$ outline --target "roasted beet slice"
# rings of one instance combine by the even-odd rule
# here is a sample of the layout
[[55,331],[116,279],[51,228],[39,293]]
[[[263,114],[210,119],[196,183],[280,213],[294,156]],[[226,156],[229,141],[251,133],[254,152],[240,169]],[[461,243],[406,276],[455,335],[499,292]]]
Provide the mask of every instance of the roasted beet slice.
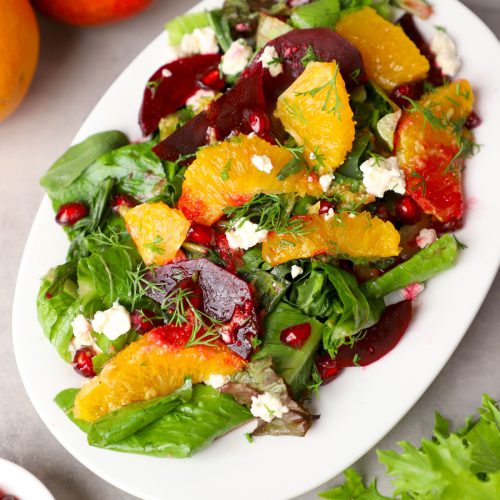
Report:
[[[340,65],[340,71],[348,86],[357,85],[365,79],[362,57],[358,50],[348,41],[330,29],[326,28],[314,28],[310,29],[293,30],[270,41],[267,45],[275,47],[283,66],[283,72],[275,77],[270,76],[269,71],[265,71],[263,82],[267,102],[273,102],[305,69],[305,64],[308,54],[316,60],[329,62],[335,60]],[[258,69],[260,56],[264,49],[264,47],[256,56],[248,70],[249,74]]]
[[262,71],[255,71],[247,78],[241,79],[221,97],[210,104],[206,111],[199,114],[152,149],[161,160],[176,161],[180,155],[194,154],[198,148],[209,143],[212,130],[218,140],[224,139],[232,132],[238,132],[249,134],[252,130],[249,119],[252,112],[263,111],[265,107],[265,102],[262,87]]
[[316,365],[324,382],[330,382],[344,368],[356,366],[366,366],[375,362],[392,350],[399,342],[409,325],[412,315],[412,304],[411,299],[387,306],[378,323],[368,329],[365,336],[352,346],[346,345],[341,346],[333,359],[327,354],[317,356]]
[[145,89],[139,119],[139,124],[144,135],[148,135],[154,132],[162,118],[174,112],[185,105],[186,101],[200,88],[207,86],[215,90],[221,90],[225,82],[220,79],[211,79],[209,84],[205,83],[209,81],[205,77],[212,74],[218,67],[221,58],[220,54],[206,54],[179,59],[162,66],[151,76]]
[[164,300],[167,294],[180,285],[185,287],[188,280],[195,280],[197,288],[201,289],[202,300],[199,306],[202,311],[209,316],[224,323],[220,329],[221,336],[231,349],[244,358],[248,358],[252,350],[252,338],[258,334],[258,323],[253,301],[248,284],[234,275],[207,260],[202,258],[166,265],[158,268],[148,274],[148,279],[156,284],[155,288],[146,288],[146,294],[154,300],[160,303]]

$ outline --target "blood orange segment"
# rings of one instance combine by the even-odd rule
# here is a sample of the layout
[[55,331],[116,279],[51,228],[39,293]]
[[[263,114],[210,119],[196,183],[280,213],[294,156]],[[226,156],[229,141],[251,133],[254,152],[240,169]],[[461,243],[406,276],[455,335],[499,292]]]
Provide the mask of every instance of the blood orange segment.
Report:
[[411,196],[424,212],[433,215],[443,222],[459,219],[463,215],[462,172],[465,157],[472,152],[473,144],[472,135],[462,127],[473,108],[474,96],[469,81],[461,80],[440,88],[424,97],[403,114],[396,133],[396,148],[398,160],[405,172],[407,193]]
[[[221,217],[225,207],[242,205],[250,200],[254,195],[262,192],[272,194],[296,192],[300,195],[310,194],[318,196],[323,192],[315,176],[308,175],[307,170],[289,176],[282,180],[278,180],[278,174],[293,157],[287,149],[272,145],[257,136],[240,135],[233,138],[199,150],[196,159],[187,169],[178,206],[188,219],[204,225],[211,225]],[[268,173],[257,168],[256,163],[260,166],[259,157],[261,162],[269,160],[272,170]]]
[[344,14],[337,23],[336,30],[339,34],[351,42],[362,54],[366,72],[370,79],[389,92],[401,84],[425,79],[430,68],[429,61],[422,55],[417,47],[404,32],[402,28],[386,20],[368,6],[360,10]]
[[355,132],[355,125],[347,91],[337,63],[333,62],[310,62],[305,70],[286,91],[281,94],[278,99],[275,114],[281,121],[286,131],[292,135],[297,142],[304,145],[304,156],[310,167],[316,166],[317,172],[321,175],[332,172],[343,163],[347,154],[352,148]]
[[230,375],[238,371],[245,365],[245,361],[227,347],[223,342],[219,341],[213,346],[203,345],[185,347],[191,333],[191,326],[186,324],[178,327],[167,325],[150,331],[121,351],[107,363],[99,375],[83,385],[75,400],[74,412],[75,417],[87,421],[93,421],[112,411],[130,403],[150,399],[168,394],[180,387],[188,375],[192,378],[193,383],[199,383],[207,379],[211,374]]
[[293,259],[312,257],[319,254],[329,254],[343,257],[375,260],[381,258],[394,256],[398,255],[400,238],[399,233],[390,222],[385,222],[377,217],[373,217],[367,212],[355,214],[350,214],[343,212],[328,219],[321,215],[303,216],[303,227],[299,234],[286,233],[282,234],[270,233],[263,244],[262,253],[264,260],[273,266],[280,264]]
[[171,208],[161,201],[154,203],[145,203],[132,208],[125,213],[124,217],[127,229],[146,265],[163,265],[173,260],[176,256],[189,231],[190,224],[180,210]]

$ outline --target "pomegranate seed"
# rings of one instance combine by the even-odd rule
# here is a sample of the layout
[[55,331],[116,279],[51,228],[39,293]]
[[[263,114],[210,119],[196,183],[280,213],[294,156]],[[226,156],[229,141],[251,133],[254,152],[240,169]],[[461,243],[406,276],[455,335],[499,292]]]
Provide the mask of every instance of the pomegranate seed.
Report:
[[391,214],[388,209],[388,208],[382,205],[379,205],[374,212],[374,214],[378,217],[387,221],[390,221],[392,218]]
[[121,210],[123,207],[128,208],[132,208],[138,204],[136,200],[130,196],[126,194],[120,193],[116,193],[118,194],[113,195],[111,202],[111,207],[113,212],[118,215],[121,215]]
[[468,129],[473,129],[477,127],[482,124],[482,119],[473,111],[472,111],[467,118],[466,122],[465,123],[465,127]]
[[196,223],[193,223],[187,235],[186,239],[191,242],[210,247],[213,243],[214,239],[214,232],[211,227]]
[[415,83],[410,84],[405,84],[401,85],[395,89],[391,95],[391,99],[399,106],[403,108],[409,107],[410,103],[407,98],[409,98],[413,100],[417,100],[421,95],[421,89],[419,85]]
[[280,336],[281,342],[293,348],[297,349],[301,349],[311,335],[311,327],[310,323],[304,323],[302,324],[296,325],[282,330]]
[[341,369],[337,365],[336,361],[332,358],[326,353],[316,357],[315,362],[316,367],[322,380],[324,384],[329,382],[333,380],[337,376]]
[[225,84],[223,77],[222,79],[218,69],[213,69],[208,72],[201,78],[201,82],[206,86],[214,89],[219,90],[223,88]]
[[97,353],[90,347],[83,347],[76,352],[72,363],[73,367],[77,373],[83,376],[88,378],[93,377],[96,375],[94,371],[92,359]]
[[69,226],[73,225],[88,214],[89,211],[87,206],[81,202],[72,202],[61,205],[58,210],[55,219],[58,224],[62,225]]
[[250,23],[240,22],[242,23],[237,23],[235,26],[235,30],[238,32],[248,32],[252,30],[252,27]]
[[330,202],[326,200],[321,200],[320,203],[319,214],[321,215],[328,214],[329,210],[332,209],[332,211],[335,207],[333,206],[335,205]]
[[161,326],[163,323],[163,321],[156,318],[154,312],[148,309],[136,309],[131,312],[130,318],[133,330],[142,335],[157,326]]
[[264,111],[255,111],[251,112],[248,119],[250,127],[251,127],[252,131],[258,135],[262,135],[266,134],[269,130],[270,126],[270,122],[267,115]]
[[396,213],[400,221],[404,224],[414,224],[420,219],[421,213],[419,208],[417,204],[408,196],[404,196],[396,203],[395,210],[396,208]]

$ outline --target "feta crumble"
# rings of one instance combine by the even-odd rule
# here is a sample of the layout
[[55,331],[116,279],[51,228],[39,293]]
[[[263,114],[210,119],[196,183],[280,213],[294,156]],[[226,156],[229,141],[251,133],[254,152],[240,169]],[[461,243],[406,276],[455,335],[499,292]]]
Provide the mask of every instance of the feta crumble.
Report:
[[283,66],[280,61],[279,56],[277,52],[275,47],[268,45],[264,49],[259,59],[260,62],[262,62],[262,67],[268,69],[271,76],[275,77],[283,72]]
[[91,334],[92,330],[92,326],[90,322],[85,318],[83,314],[78,314],[74,319],[71,324],[72,330],[77,343],[81,346],[89,346],[93,344],[93,339]]
[[418,247],[422,249],[429,245],[433,243],[437,240],[437,234],[435,230],[434,229],[430,229],[424,228],[419,233],[416,238],[416,243]]
[[211,54],[220,52],[215,31],[209,27],[197,28],[191,33],[183,35],[180,45],[180,56],[183,57],[198,54]]
[[328,221],[334,217],[334,212],[333,208],[329,208],[327,212],[327,213],[324,214],[324,220],[327,221]]
[[332,182],[335,178],[333,174],[325,174],[319,177],[319,182],[323,190],[323,192],[327,192],[330,187]]
[[289,408],[281,403],[278,398],[277,398],[268,392],[265,392],[257,396],[252,396],[251,400],[252,404],[250,410],[253,415],[267,422],[271,422],[275,418],[282,418],[283,415],[289,411]]
[[413,283],[402,289],[396,290],[390,293],[384,297],[384,302],[386,306],[398,303],[404,300],[413,300],[423,291],[425,287],[422,283]]
[[209,379],[204,380],[205,385],[209,385],[215,389],[217,389],[228,383],[230,379],[230,375],[210,374],[208,378]]
[[445,31],[437,30],[432,39],[430,48],[436,57],[436,62],[446,76],[455,76],[461,65],[461,61],[458,55],[456,46],[453,40]]
[[115,340],[121,335],[126,333],[130,330],[131,326],[130,314],[117,300],[110,309],[103,311],[97,311],[94,316],[91,322],[93,330],[98,333],[102,333],[111,340]]
[[359,167],[363,174],[363,182],[368,193],[380,198],[383,197],[385,192],[391,190],[400,194],[404,194],[406,185],[403,171],[399,167],[396,157],[388,158],[371,158],[366,161]]
[[304,272],[303,268],[297,265],[292,265],[291,270],[291,275],[292,279],[294,279],[296,278]]
[[222,58],[221,66],[220,67],[222,72],[226,75],[236,75],[240,73],[244,70],[253,54],[253,50],[244,39],[238,39],[232,43],[227,51]]
[[309,155],[309,159],[311,160],[315,160],[316,158],[316,154],[314,152],[310,152]]
[[246,250],[264,241],[269,231],[263,229],[259,230],[258,225],[247,220],[241,223],[241,220],[236,220],[232,229],[226,233],[226,238],[231,249],[242,249]]
[[188,98],[185,105],[191,107],[195,113],[197,113],[203,110],[215,96],[215,92],[213,90],[203,89],[198,89],[192,96]]
[[264,172],[268,174],[271,173],[272,169],[273,169],[273,165],[269,157],[265,155],[258,155],[254,154],[253,156],[252,154],[251,160],[252,164],[260,171]]

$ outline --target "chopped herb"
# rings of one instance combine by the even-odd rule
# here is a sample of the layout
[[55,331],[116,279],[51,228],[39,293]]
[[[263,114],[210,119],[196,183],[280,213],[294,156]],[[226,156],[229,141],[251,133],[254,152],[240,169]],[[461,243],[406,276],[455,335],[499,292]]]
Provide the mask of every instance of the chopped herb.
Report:
[[455,235],[454,237],[455,241],[456,241],[457,245],[460,250],[463,250],[468,248],[467,245],[466,245],[460,241],[458,239]]
[[361,72],[360,68],[357,68],[353,71],[352,71],[350,75],[349,75],[352,80],[358,85],[359,83],[358,79],[361,73]]
[[445,27],[437,25],[434,26],[436,30],[442,32],[446,33],[447,31]]
[[358,353],[357,352],[354,356],[352,361],[354,365],[355,366],[359,367],[360,366],[359,361],[360,361],[360,357]]
[[144,244],[144,247],[151,251],[153,254],[158,255],[162,254],[164,251],[164,242],[160,235],[157,235],[153,241]]
[[231,169],[231,164],[232,160],[230,158],[225,165],[221,173],[221,179],[226,182],[227,181],[229,180],[229,173]]
[[246,439],[250,444],[253,443],[253,438],[251,434],[249,433],[245,433],[244,435]]
[[318,61],[320,60],[315,53],[313,47],[309,45],[305,54],[301,59],[301,63],[305,68],[309,62],[313,62]]
[[420,179],[420,182],[413,187],[411,191],[415,191],[421,188],[422,192],[422,196],[425,197],[426,193],[427,186],[427,182],[424,176],[421,174],[417,172],[413,172],[409,175],[411,175],[411,177],[416,177]]
[[277,175],[277,180],[282,181],[286,179],[286,178],[303,170],[308,167],[307,166],[303,158],[298,158],[294,157],[284,165]]
[[259,346],[262,344],[262,340],[258,337],[257,336],[253,336],[251,337],[251,341],[252,349],[254,350]]

